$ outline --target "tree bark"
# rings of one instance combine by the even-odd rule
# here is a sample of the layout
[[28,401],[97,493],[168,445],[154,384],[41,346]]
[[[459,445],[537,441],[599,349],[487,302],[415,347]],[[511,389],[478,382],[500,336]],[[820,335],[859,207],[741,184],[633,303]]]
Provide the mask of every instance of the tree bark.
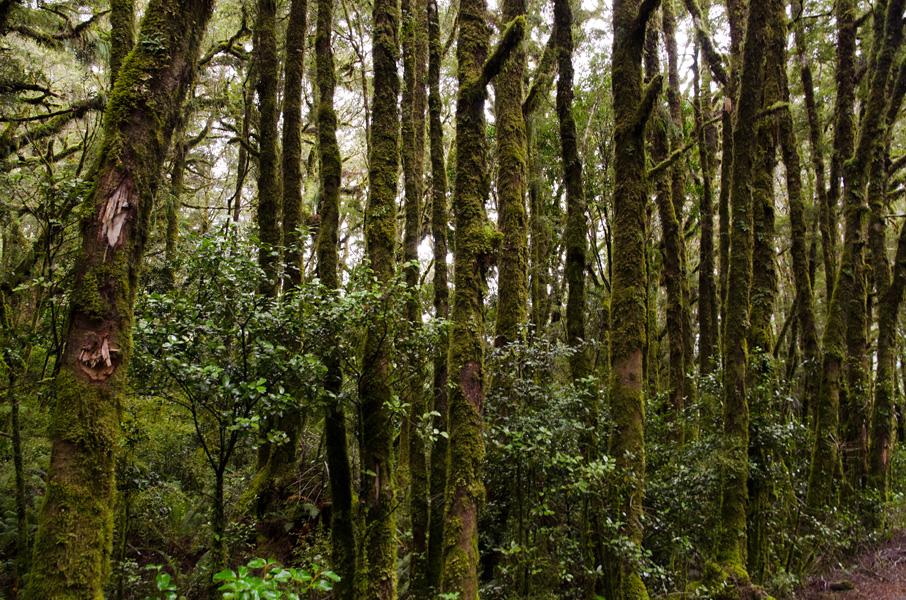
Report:
[[[333,104],[336,77],[332,47],[333,14],[334,6],[333,0],[317,0],[315,41],[318,141],[320,198],[319,210],[320,222],[316,246],[319,282],[328,290],[340,290],[338,270],[338,237],[342,162],[336,134],[337,120]],[[352,480],[348,443],[346,415],[341,398],[343,375],[340,357],[332,351],[325,358],[325,444],[329,471],[332,504],[331,521],[331,565],[341,580],[334,585],[334,593],[339,600],[353,600],[355,596],[356,543]],[[336,349],[339,344],[329,344]]]
[[[385,334],[386,323],[371,323],[366,333],[363,358],[363,371],[359,387],[363,432],[362,463],[364,485],[361,492],[365,515],[362,566],[357,597],[367,600],[391,600],[396,597],[395,484],[393,453],[393,429],[390,408],[392,393],[390,385],[390,350]],[[369,162],[369,191],[365,225],[366,253],[375,279],[382,285],[388,286],[394,274],[394,257],[397,235],[396,216],[397,173],[399,165],[399,123],[398,100],[400,85],[398,74],[400,9],[398,0],[375,0],[373,8],[373,108]]]
[[642,540],[642,501],[645,466],[644,430],[644,389],[643,355],[646,349],[647,289],[645,250],[645,233],[647,186],[644,129],[663,83],[660,74],[643,87],[642,56],[648,22],[659,2],[646,0],[616,0],[613,6],[614,30],[621,34],[614,36],[612,78],[615,117],[614,206],[614,236],[611,308],[611,385],[610,400],[613,425],[610,450],[616,461],[616,480],[621,482],[612,492],[614,502],[623,522],[620,533],[628,539],[630,551],[620,556],[613,556],[607,566],[609,597],[619,600],[632,600],[649,597],[638,572],[633,549],[638,550]]
[[[444,155],[442,113],[443,107],[440,91],[440,67],[442,61],[439,16],[436,0],[428,0],[429,68],[428,72],[430,149],[432,202],[432,226],[434,269],[434,294],[433,301],[435,318],[447,320],[449,313],[449,295],[447,277],[447,230],[448,226],[446,165]],[[448,436],[438,434],[433,442],[430,465],[430,509],[427,566],[427,585],[435,592],[440,591],[443,563],[444,512],[447,474]],[[435,414],[432,428],[444,434],[448,432],[447,396],[448,392],[448,367],[447,360],[449,336],[445,328],[441,331],[434,357],[433,396],[433,410]]]
[[[302,201],[302,99],[305,62],[305,43],[308,13],[308,0],[292,0],[286,32],[286,57],[284,69],[284,91],[282,145],[282,195],[285,259],[284,289],[289,290],[299,286],[303,278],[302,256],[304,240],[299,231],[305,217]],[[332,1],[329,15],[332,19]]]
[[717,562],[729,572],[746,576],[746,509],[748,498],[747,482],[748,478],[749,412],[746,393],[747,345],[752,277],[753,243],[753,201],[750,181],[756,157],[752,142],[756,137],[764,77],[765,39],[772,15],[783,10],[781,0],[769,0],[763,3],[752,3],[749,8],[740,74],[739,91],[733,123],[732,174],[730,185],[730,259],[726,305],[726,321],[723,328],[724,462],[721,474],[720,528],[715,549]]
[[56,380],[57,395],[49,430],[52,447],[47,489],[36,540],[28,595],[37,598],[101,599],[103,582],[108,573],[112,533],[114,455],[119,441],[120,418],[126,390],[126,375],[132,352],[133,307],[153,202],[173,128],[190,83],[212,4],[209,0],[151,0],[141,25],[142,38],[159,40],[160,45],[139,45],[122,66],[105,115],[105,140],[98,163],[96,183],[87,199],[82,231],[82,249],[78,256],[65,348]]
[[[403,27],[402,46],[404,69],[404,86],[402,96],[401,150],[405,188],[405,224],[403,252],[406,285],[409,293],[406,309],[407,327],[413,332],[422,324],[422,311],[419,289],[418,247],[421,235],[421,204],[424,193],[425,70],[425,31],[426,5],[424,0],[402,0]],[[415,359],[407,366],[408,372],[407,391],[409,398],[407,462],[400,461],[400,468],[407,468],[409,488],[408,500],[412,531],[412,543],[410,565],[410,593],[415,599],[428,598],[426,561],[429,513],[427,460],[423,418],[428,411],[427,398],[424,392],[424,372],[419,360]],[[401,439],[401,459],[405,440]]]
[[526,21],[521,17],[509,25],[498,48],[488,57],[489,36],[485,0],[461,0],[457,54],[459,88],[456,107],[456,169],[454,189],[455,240],[454,251],[454,285],[449,362],[449,372],[454,382],[449,388],[449,465],[446,499],[443,592],[457,594],[461,600],[475,600],[478,596],[477,568],[478,562],[478,510],[486,494],[482,483],[481,464],[484,457],[483,422],[485,387],[483,368],[483,291],[487,269],[503,235],[493,229],[486,215],[485,204],[488,194],[484,108],[488,84],[499,72],[509,55],[521,41]]
[[[259,252],[259,264],[263,272],[260,290],[263,294],[275,296],[278,289],[277,273],[279,260],[277,255],[282,241],[280,221],[281,217],[281,204],[278,155],[278,114],[277,94],[279,66],[276,36],[276,0],[257,0],[257,22],[255,30],[255,54],[257,61],[257,71],[256,92],[258,97],[259,121],[257,130],[258,144],[258,202],[256,220],[260,245]],[[267,456],[262,457],[259,452],[259,470],[266,464]],[[270,446],[265,443],[262,448]]]

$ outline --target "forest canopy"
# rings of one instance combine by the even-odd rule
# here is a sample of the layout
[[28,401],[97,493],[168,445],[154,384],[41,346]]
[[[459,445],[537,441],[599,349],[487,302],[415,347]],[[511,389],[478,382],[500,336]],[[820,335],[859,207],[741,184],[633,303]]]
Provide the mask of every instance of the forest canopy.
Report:
[[903,454],[906,332],[901,321],[906,274],[905,0],[370,0],[0,1],[0,599],[336,598],[341,600],[795,598],[806,580],[906,528],[906,458]]

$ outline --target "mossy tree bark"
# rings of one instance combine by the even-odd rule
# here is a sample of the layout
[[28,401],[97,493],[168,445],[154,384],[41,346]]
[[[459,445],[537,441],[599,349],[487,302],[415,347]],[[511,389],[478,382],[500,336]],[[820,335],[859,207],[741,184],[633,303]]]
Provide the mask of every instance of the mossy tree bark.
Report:
[[[340,286],[338,271],[338,239],[342,159],[336,134],[337,120],[333,104],[335,85],[335,68],[332,48],[333,0],[317,0],[315,47],[317,98],[316,113],[318,128],[318,141],[320,200],[319,209],[320,224],[316,246],[318,265],[318,276],[322,285],[331,290],[338,290]],[[329,471],[332,506],[331,519],[331,565],[341,580],[334,585],[334,594],[341,600],[353,600],[355,596],[356,541],[352,481],[345,410],[341,398],[343,375],[339,356],[331,352],[325,359],[325,444]],[[335,348],[338,344],[328,344]]]
[[[499,211],[498,228],[503,234],[498,260],[498,303],[495,327],[495,346],[501,347],[518,339],[519,329],[526,321],[528,310],[528,246],[527,213],[525,203],[527,167],[526,160],[527,144],[525,119],[522,108],[523,100],[523,84],[526,57],[523,44],[519,44],[495,82],[495,103],[498,157],[497,188]],[[505,0],[501,6],[504,24],[526,14],[525,0]]]
[[[662,266],[660,273],[667,291],[666,326],[668,341],[668,361],[667,412],[670,425],[669,438],[674,441],[682,441],[684,429],[682,421],[685,395],[685,338],[683,328],[684,313],[683,272],[682,262],[683,246],[681,227],[674,202],[671,178],[660,176],[655,183],[655,195],[664,249]],[[670,139],[668,133],[674,128],[672,111],[661,105],[656,110],[650,126],[651,157],[656,165],[668,158]],[[649,82],[662,74],[659,53],[659,28],[652,26],[647,33],[645,58],[646,78]],[[656,360],[648,368],[657,368]]]
[[[815,190],[819,212],[819,227],[823,240],[822,247],[825,276],[826,281],[832,282],[835,277],[835,244],[836,236],[831,234],[831,212],[829,203],[825,169],[824,143],[824,131],[820,114],[820,108],[816,97],[811,66],[806,55],[806,47],[805,32],[802,19],[794,19],[796,50],[800,68],[800,75],[808,123],[810,148],[812,166],[815,176]],[[791,4],[793,16],[800,15],[805,5],[799,0],[793,0]],[[828,298],[832,292],[832,283],[827,284]],[[810,335],[806,330],[802,329],[803,335]],[[817,369],[817,364],[812,367]]]
[[638,548],[642,540],[642,501],[645,464],[644,435],[644,385],[643,356],[646,350],[647,310],[647,286],[645,246],[647,186],[644,130],[664,80],[659,74],[644,86],[642,78],[642,56],[647,26],[653,11],[657,9],[658,0],[616,0],[613,6],[614,32],[612,79],[615,117],[614,144],[614,234],[611,309],[611,413],[614,422],[610,450],[616,461],[616,480],[620,483],[612,490],[613,500],[624,522],[621,532],[631,544],[625,554],[612,557],[608,569],[608,597],[620,600],[647,598],[648,594],[638,572]]
[[109,564],[113,520],[114,456],[119,440],[120,419],[126,387],[126,375],[132,351],[133,306],[154,198],[173,128],[192,78],[199,47],[213,5],[209,0],[151,0],[141,24],[141,38],[159,40],[159,44],[139,44],[123,64],[105,114],[104,142],[97,166],[94,186],[83,204],[82,247],[78,255],[66,343],[56,384],[56,398],[49,430],[52,447],[46,494],[35,544],[33,567],[28,592],[33,598],[100,599]]
[[[776,412],[772,393],[775,376],[773,351],[775,340],[773,324],[778,284],[776,255],[774,177],[777,161],[777,118],[775,113],[757,117],[754,162],[749,180],[752,192],[752,278],[749,299],[749,320],[747,346],[750,353],[747,371],[748,401],[752,415],[749,425],[749,460],[747,524],[747,568],[754,580],[761,582],[769,565],[771,508],[776,500],[772,471],[775,458],[772,437],[765,425],[775,419]],[[770,11],[762,40],[765,53],[763,80],[760,90],[762,110],[772,108],[781,98],[780,88],[786,67],[786,40],[785,11]]]
[[[260,288],[263,294],[276,295],[278,288],[277,273],[279,260],[277,255],[282,239],[280,222],[281,214],[278,144],[278,115],[277,90],[279,81],[279,65],[276,36],[276,0],[257,0],[257,20],[254,33],[257,80],[255,87],[258,99],[259,120],[257,129],[258,147],[258,198],[256,222],[260,244],[259,263],[264,273]],[[264,453],[259,452],[259,471],[267,463],[269,444],[262,444],[261,448]]]
[[829,178],[830,178],[826,206],[822,206],[820,220],[825,265],[827,296],[830,302],[834,292],[837,273],[837,245],[838,241],[837,208],[839,201],[844,164],[852,154],[854,145],[855,127],[854,109],[856,86],[856,0],[839,0],[834,7],[834,15],[837,29],[836,50],[836,69],[835,73],[836,89],[834,112],[834,137]]
[[695,124],[702,175],[702,189],[699,207],[699,217],[701,225],[700,250],[698,320],[699,330],[699,371],[703,376],[714,371],[719,338],[718,333],[718,298],[715,279],[713,183],[717,164],[713,155],[717,145],[717,132],[714,126],[706,124],[710,120],[711,108],[710,79],[708,69],[701,68],[697,52],[694,77],[695,97]]
[[303,279],[302,248],[303,240],[299,230],[304,218],[302,199],[302,98],[305,61],[305,44],[308,14],[308,0],[291,0],[286,33],[286,57],[284,67],[284,90],[282,144],[282,197],[285,258],[284,289],[289,290],[299,285]]
[[483,422],[485,387],[483,368],[483,315],[482,302],[486,271],[502,238],[489,221],[485,211],[488,187],[484,109],[488,84],[497,74],[524,34],[525,19],[519,18],[509,25],[497,50],[488,58],[489,35],[485,0],[461,0],[457,54],[459,88],[456,109],[456,168],[454,188],[455,239],[454,252],[454,287],[449,358],[449,373],[453,380],[449,388],[449,467],[446,494],[443,589],[445,593],[458,593],[460,600],[475,600],[478,596],[478,508],[484,502],[485,491],[482,481],[481,464],[484,457]]
[[[718,252],[719,264],[718,285],[720,296],[720,337],[722,343],[725,338],[724,329],[727,319],[727,300],[730,263],[730,192],[733,173],[732,151],[733,145],[733,116],[736,110],[745,31],[747,0],[725,0],[730,32],[730,76],[724,92],[725,100],[722,115],[722,153],[719,196],[718,201]],[[722,357],[726,354],[721,347]]]
[[884,502],[889,498],[889,460],[895,433],[896,361],[895,354],[898,317],[906,282],[906,226],[901,229],[894,263],[891,267],[887,252],[887,222],[885,212],[889,180],[887,165],[890,158],[892,136],[890,131],[899,116],[906,90],[906,61],[901,61],[887,111],[886,122],[887,130],[883,154],[874,157],[871,169],[868,200],[870,212],[868,234],[878,307],[877,371],[871,421],[872,425],[869,451],[868,484]]
[[[556,38],[558,74],[556,101],[567,212],[566,233],[566,275],[568,290],[566,313],[567,343],[574,349],[569,361],[572,382],[583,399],[582,421],[587,430],[580,436],[580,450],[587,464],[598,459],[597,427],[599,410],[597,390],[588,378],[594,373],[589,349],[583,345],[586,339],[586,273],[588,226],[587,205],[573,109],[573,42],[572,29],[573,17],[569,0],[554,0],[554,29]],[[584,498],[583,503],[583,530],[589,571],[594,572],[604,561],[604,551],[600,520],[601,507],[595,498]],[[587,586],[588,596],[603,593],[602,582],[596,577],[590,577]]]
[[721,489],[720,524],[715,550],[716,560],[726,571],[746,580],[746,510],[748,499],[748,481],[749,411],[746,393],[748,352],[748,333],[753,252],[753,194],[750,181],[757,156],[751,140],[756,139],[759,112],[761,108],[766,40],[773,15],[784,12],[781,0],[769,0],[763,3],[752,3],[749,7],[740,73],[739,91],[733,123],[732,169],[730,187],[730,259],[726,305],[726,321],[723,328],[724,454],[720,485]]
[[[364,344],[363,371],[359,384],[360,405],[362,424],[362,452],[364,523],[365,528],[356,597],[368,600],[388,600],[396,597],[395,488],[392,417],[390,410],[392,395],[390,384],[390,350],[386,337],[386,323],[369,324]],[[373,8],[373,108],[369,149],[369,193],[365,217],[366,254],[376,281],[389,285],[395,270],[397,173],[399,166],[399,121],[398,100],[400,85],[398,74],[400,9],[398,0],[375,0]]]
[[116,77],[128,54],[132,49],[135,43],[135,17],[134,0],[110,0],[110,27],[111,25],[109,63],[111,88],[115,87]]
[[536,113],[543,98],[547,96],[553,83],[553,72],[556,66],[554,47],[556,43],[555,30],[550,36],[534,74],[531,86],[523,103],[523,111],[526,133],[527,181],[530,239],[529,252],[531,305],[530,318],[532,336],[543,336],[550,316],[550,296],[548,289],[550,278],[549,252],[551,243],[548,217],[545,213],[545,195],[542,184],[541,165],[538,157]]
[[[280,287],[279,274],[279,254],[282,249],[280,160],[278,148],[278,125],[279,109],[277,99],[277,90],[279,82],[279,64],[276,36],[277,9],[275,0],[258,0],[255,34],[257,67],[256,89],[259,109],[258,136],[258,203],[256,219],[260,244],[258,261],[264,275],[258,287],[262,294],[276,296]],[[292,478],[295,467],[295,453],[298,438],[300,411],[290,410],[280,415],[266,417],[259,442],[254,487],[256,494],[256,512],[260,518],[272,511],[286,495],[286,486]],[[269,435],[273,430],[286,434],[286,442],[279,443],[269,442]]]
[[[426,84],[425,77],[427,40],[425,36],[427,8],[424,0],[402,0],[402,46],[404,69],[404,85],[402,96],[401,150],[405,190],[405,224],[403,253],[406,284],[410,295],[407,300],[406,317],[410,330],[420,327],[422,310],[419,292],[418,246],[421,233],[421,203],[424,192],[424,149]],[[410,593],[415,598],[426,598],[428,594],[426,561],[429,518],[427,460],[423,418],[428,411],[426,395],[424,391],[424,372],[419,359],[414,357],[407,366],[408,373],[407,392],[409,401],[407,462],[405,466],[408,472],[408,501],[412,532],[412,552],[410,562]],[[402,445],[407,440],[401,439],[401,459],[404,455]]]
[[[670,170],[670,191],[675,217],[678,223],[679,277],[679,284],[681,292],[681,327],[683,347],[683,375],[684,381],[682,406],[676,406],[677,414],[676,418],[679,422],[677,437],[681,442],[685,436],[685,428],[683,422],[683,413],[689,400],[695,397],[694,360],[694,337],[692,323],[691,296],[686,257],[685,239],[683,235],[683,214],[686,198],[686,162],[681,160],[675,163]],[[679,56],[677,51],[675,0],[662,0],[662,23],[667,61],[667,87],[666,92],[672,130],[670,144],[672,153],[679,151],[685,143],[684,134],[685,127],[680,87],[679,68]]]
[[[796,289],[795,306],[805,370],[804,396],[802,402],[804,419],[814,408],[818,387],[820,348],[815,311],[807,235],[806,210],[803,198],[800,156],[791,112],[788,107],[779,112],[779,141],[786,170],[789,213],[791,228],[791,252],[793,267],[794,284]],[[789,103],[790,95],[785,71],[782,71],[782,102]],[[818,163],[823,168],[823,159],[813,138],[812,149],[813,157],[818,156]],[[816,181],[818,195],[822,196],[823,172],[820,181]],[[810,136],[814,136],[810,119]]]
[[[436,319],[447,319],[449,315],[449,299],[447,265],[447,230],[448,226],[446,166],[444,153],[442,115],[443,105],[440,93],[440,67],[442,61],[439,16],[436,0],[428,0],[428,33],[429,55],[428,81],[429,91],[429,116],[432,205],[432,230],[434,265],[434,291],[433,302]],[[432,445],[429,484],[430,510],[427,561],[427,584],[430,590],[436,591],[440,590],[443,567],[444,507],[447,472],[448,442],[446,436],[437,435]],[[448,429],[447,410],[448,380],[448,366],[447,362],[449,339],[446,329],[443,329],[434,355],[433,393],[434,429],[446,433]]]

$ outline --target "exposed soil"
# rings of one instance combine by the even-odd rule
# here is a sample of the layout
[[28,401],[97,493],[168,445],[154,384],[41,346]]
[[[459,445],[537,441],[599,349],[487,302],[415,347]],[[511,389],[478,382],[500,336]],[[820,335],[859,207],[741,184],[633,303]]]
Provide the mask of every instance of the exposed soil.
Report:
[[906,533],[901,532],[881,546],[865,551],[847,563],[846,567],[836,569],[811,578],[807,582],[806,586],[797,592],[795,598],[805,600],[906,600]]

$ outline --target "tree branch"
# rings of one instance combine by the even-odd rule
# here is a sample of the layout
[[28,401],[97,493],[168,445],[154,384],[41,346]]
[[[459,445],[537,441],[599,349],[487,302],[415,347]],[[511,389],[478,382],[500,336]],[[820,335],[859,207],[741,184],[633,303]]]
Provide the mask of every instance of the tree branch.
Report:
[[523,115],[526,117],[534,113],[540,105],[542,97],[547,93],[553,81],[553,77],[556,67],[556,63],[554,60],[554,51],[556,47],[556,27],[555,25],[545,46],[542,56],[536,69],[532,83],[523,105]]
[[691,16],[696,30],[698,39],[713,76],[721,85],[727,85],[730,81],[723,65],[723,61],[722,57],[716,48],[706,27],[704,18],[700,8],[695,0],[683,0],[684,4]]
[[663,75],[658,73],[645,88],[643,93],[643,97],[636,111],[634,122],[635,128],[644,128],[652,112],[658,97],[662,89],[663,79]]
[[522,41],[525,31],[526,22],[524,17],[520,16],[512,21],[507,27],[502,38],[492,54],[486,61],[482,69],[481,75],[477,84],[478,90],[484,90],[487,86],[498,74],[506,62],[512,52],[518,45]]

